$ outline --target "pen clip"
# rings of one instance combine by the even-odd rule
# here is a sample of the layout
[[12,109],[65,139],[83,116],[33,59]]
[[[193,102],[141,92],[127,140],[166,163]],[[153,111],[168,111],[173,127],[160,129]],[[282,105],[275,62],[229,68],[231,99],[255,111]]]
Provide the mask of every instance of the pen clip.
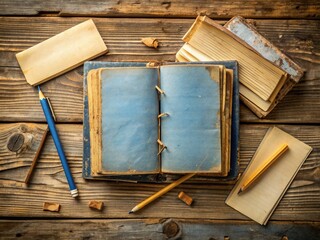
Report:
[[56,117],[53,110],[50,100],[47,96],[46,99],[48,102],[51,112],[52,115],[55,122],[56,122]]

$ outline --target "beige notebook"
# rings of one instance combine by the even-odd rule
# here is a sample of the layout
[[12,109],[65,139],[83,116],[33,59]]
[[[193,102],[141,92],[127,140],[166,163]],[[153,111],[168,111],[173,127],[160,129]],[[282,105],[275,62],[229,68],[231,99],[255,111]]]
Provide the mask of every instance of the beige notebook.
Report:
[[[226,204],[255,221],[262,225],[266,224],[278,204],[288,188],[305,160],[312,150],[312,148],[285,132],[276,127],[272,127],[268,131],[259,146],[247,168],[238,181],[226,200]],[[281,145],[286,143],[290,148],[274,163],[269,168],[249,189],[238,195],[238,193],[243,183],[254,173],[257,168],[263,164],[265,160],[277,150]]]
[[31,85],[37,85],[42,83],[68,71],[82,64],[84,61],[92,59],[107,52],[107,48],[96,27],[93,21],[90,19],[44,41],[26,50],[15,55],[27,81]]

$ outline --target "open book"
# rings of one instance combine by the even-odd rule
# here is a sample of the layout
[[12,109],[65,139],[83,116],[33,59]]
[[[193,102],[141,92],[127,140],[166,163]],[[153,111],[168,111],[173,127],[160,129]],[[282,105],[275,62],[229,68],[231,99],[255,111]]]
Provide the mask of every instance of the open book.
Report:
[[[234,166],[234,160],[237,156],[237,144],[232,147],[232,124],[233,94],[234,72],[223,65],[205,64],[172,64],[158,66],[142,65],[120,66],[94,67],[87,73],[85,95],[87,95],[87,106],[85,102],[85,128],[88,124],[89,128],[84,130],[84,177],[123,176],[158,174],[181,174],[193,172],[213,176],[227,176],[230,171],[230,166]],[[90,146],[86,145],[86,130],[89,130],[89,138]],[[90,162],[85,159],[89,154]]]

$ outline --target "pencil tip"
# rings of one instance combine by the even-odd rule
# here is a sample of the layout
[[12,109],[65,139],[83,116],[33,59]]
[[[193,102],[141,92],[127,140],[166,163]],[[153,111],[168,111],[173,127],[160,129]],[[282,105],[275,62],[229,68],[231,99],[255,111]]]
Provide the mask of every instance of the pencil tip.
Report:
[[127,212],[130,214],[134,212],[132,211]]
[[38,86],[39,100],[40,98],[40,100],[45,98],[45,97],[40,88],[40,86]]
[[238,192],[238,194],[242,193],[242,189],[240,188]]

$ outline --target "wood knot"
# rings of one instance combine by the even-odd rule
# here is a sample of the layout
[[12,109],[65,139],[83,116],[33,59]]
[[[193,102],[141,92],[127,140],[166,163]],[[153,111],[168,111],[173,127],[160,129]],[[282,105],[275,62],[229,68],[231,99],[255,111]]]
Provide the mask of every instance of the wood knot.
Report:
[[180,228],[178,224],[174,221],[170,219],[169,220],[163,223],[163,230],[162,228],[164,235],[165,233],[166,237],[170,239],[171,238],[177,237],[177,236],[180,232]]
[[25,124],[21,124],[19,128],[19,129],[22,133],[26,133],[28,130],[28,128]]
[[23,134],[19,133],[15,133],[15,134],[11,136],[7,144],[7,148],[12,152],[17,152],[21,149],[24,144],[25,138]]

